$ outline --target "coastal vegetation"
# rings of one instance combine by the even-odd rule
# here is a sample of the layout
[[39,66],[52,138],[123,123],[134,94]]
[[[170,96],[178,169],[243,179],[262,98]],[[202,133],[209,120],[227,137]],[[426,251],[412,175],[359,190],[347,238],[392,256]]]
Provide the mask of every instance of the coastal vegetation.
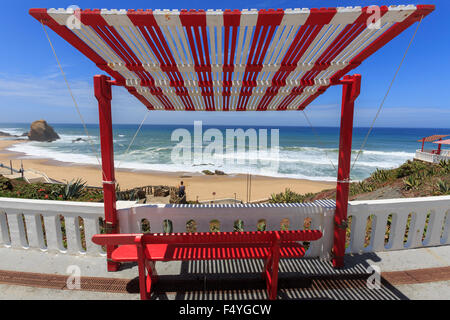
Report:
[[[396,198],[403,198],[433,196],[446,195],[450,195],[450,161],[442,161],[437,164],[428,163],[417,160],[409,160],[396,169],[377,169],[367,179],[357,182],[350,183],[350,200],[366,200]],[[308,202],[321,199],[335,199],[335,189],[326,190],[316,193],[299,194],[294,192],[287,188],[285,191],[277,194],[272,194],[269,200],[270,203],[299,203]]]
[[35,183],[28,183],[22,179],[9,179],[0,175],[0,197],[21,198],[30,199],[53,200],[79,201],[94,202],[99,202],[103,201],[102,189],[86,188],[86,183],[79,179],[74,180],[61,184]]
[[[350,183],[350,200],[363,200],[416,197],[446,195],[450,195],[450,161],[441,161],[438,165],[414,160],[406,162],[396,169],[376,169],[367,179]],[[103,202],[103,193],[101,188],[88,187],[82,179],[75,179],[64,184],[28,183],[22,179],[9,179],[0,175],[0,197],[5,197],[50,200],[62,200],[96,202]],[[159,197],[170,196],[170,203],[186,203],[186,199],[178,199],[175,187],[159,186],[150,186],[122,191],[118,185],[116,192],[118,200],[142,200],[146,198],[146,188],[152,188],[152,195]],[[335,199],[335,189],[324,190],[316,193],[299,194],[287,188],[282,192],[272,194],[268,200],[269,203],[300,203],[323,199]]]
[[[8,179],[0,174],[0,197],[19,198],[29,199],[52,200],[80,201],[89,202],[103,202],[103,190],[100,188],[87,186],[86,182],[79,178],[62,184],[40,183],[28,183],[22,179]],[[149,198],[154,198],[161,202],[164,197],[168,203],[186,203],[186,196],[179,197],[176,187],[162,186],[151,186],[139,187],[127,190],[121,190],[119,185],[116,186],[116,200],[137,201],[141,203],[148,203]]]
[[[429,196],[450,195],[450,161],[442,161],[438,164],[433,164],[415,160],[413,161],[407,161],[398,168],[387,170],[378,169],[372,173],[370,177],[360,182],[354,182],[350,184],[350,200],[365,200],[395,198],[410,197],[422,197]],[[299,194],[287,189],[285,191],[277,194],[273,194],[268,202],[275,203],[302,203],[322,199],[335,199],[335,189],[326,190],[317,193]],[[370,241],[373,219],[373,215],[367,219],[366,229],[365,246],[369,245]],[[385,245],[388,241],[393,217],[391,213],[387,219],[387,223],[385,237]],[[351,215],[347,221],[348,226],[346,232],[346,247],[349,246],[352,221]],[[405,244],[407,241],[412,217],[409,215],[406,226],[404,240]],[[428,226],[429,218],[429,213],[425,225],[425,229]]]

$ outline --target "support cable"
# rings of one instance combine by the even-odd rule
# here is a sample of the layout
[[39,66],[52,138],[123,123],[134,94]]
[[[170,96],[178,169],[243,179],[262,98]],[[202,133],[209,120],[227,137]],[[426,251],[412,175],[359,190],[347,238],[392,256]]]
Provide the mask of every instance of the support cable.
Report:
[[[134,135],[127,148],[123,157],[124,158],[128,155],[130,148],[134,142],[134,141],[141,129],[150,112],[148,109],[147,112],[143,118],[143,119],[140,124]],[[118,169],[119,169],[121,164],[122,160],[120,160],[118,165],[117,168]]]
[[316,138],[319,143],[323,148],[326,156],[329,161],[336,172],[337,168],[336,167],[329,156],[328,157],[328,153],[326,150],[325,146],[322,142],[319,136],[305,112],[304,110],[300,110],[302,111],[304,116],[308,123]]
[[352,171],[354,167],[367,142],[369,136],[380,113],[388,95],[396,78],[403,63],[412,43],[415,37],[423,18],[423,16],[422,15],[413,35],[405,51],[401,61],[396,71],[384,96],[376,114],[367,133],[359,151],[358,152],[354,161],[351,167]]
[[79,109],[78,103],[77,102],[73,94],[72,90],[68,81],[65,73],[63,69],[52,42],[49,36],[45,27],[44,23],[41,21],[42,26],[45,34],[49,43],[56,60],[63,77],[66,85],[74,104],[76,110],[82,123],[85,133],[88,138],[88,141],[100,167],[102,171],[102,178],[105,177],[101,163],[97,152],[94,147],[91,136],[90,136],[86,125],[82,115]]

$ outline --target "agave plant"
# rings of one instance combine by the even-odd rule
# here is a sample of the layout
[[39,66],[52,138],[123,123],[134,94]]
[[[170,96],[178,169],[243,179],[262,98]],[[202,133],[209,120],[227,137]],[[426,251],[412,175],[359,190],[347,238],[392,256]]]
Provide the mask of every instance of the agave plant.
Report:
[[446,181],[442,181],[441,179],[439,179],[436,184],[438,191],[441,194],[449,194],[450,192],[450,183],[449,185]]
[[355,195],[355,194],[371,192],[375,190],[375,186],[372,184],[366,181],[359,181],[361,182],[353,183],[350,186],[350,191],[351,195]]
[[86,182],[83,182],[81,178],[78,178],[78,179],[67,182],[64,189],[63,198],[66,200],[68,200],[80,197],[86,185]]
[[439,162],[439,166],[444,172],[445,173],[450,173],[450,160],[446,161],[448,160],[442,160]]
[[446,168],[450,163],[450,160],[448,163],[446,160],[442,160],[439,162],[439,166],[442,168]]
[[421,184],[421,182],[417,175],[411,175],[404,179],[403,180],[403,181],[405,185],[405,189],[408,190],[417,189]]
[[382,183],[389,179],[390,175],[388,171],[386,170],[379,169],[377,168],[375,172],[372,173],[371,177],[372,181],[379,183]]

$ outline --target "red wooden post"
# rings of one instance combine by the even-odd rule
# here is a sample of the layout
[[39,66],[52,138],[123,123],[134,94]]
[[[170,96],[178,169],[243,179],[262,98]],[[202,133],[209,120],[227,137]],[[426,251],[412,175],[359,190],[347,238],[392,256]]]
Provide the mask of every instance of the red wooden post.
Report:
[[[437,154],[440,155],[441,153],[441,144],[438,144]],[[443,139],[441,138],[438,140],[440,141]]]
[[[114,156],[112,127],[111,106],[111,98],[112,100],[110,78],[104,75],[96,75],[94,78],[94,84],[95,96],[98,101],[99,113],[99,121],[102,162],[102,177],[104,200],[105,223],[106,233],[117,233],[116,199],[115,188]],[[111,260],[111,254],[115,247],[111,245],[106,245],[107,257],[107,271],[118,271],[119,264]]]
[[334,220],[334,234],[333,257],[333,267],[338,268],[344,266],[345,245],[347,224],[347,216],[350,176],[351,153],[352,147],[353,113],[354,115],[354,101],[358,96],[360,91],[361,75],[357,74],[352,76],[345,76],[340,83],[343,84],[340,133],[339,158],[337,183],[336,194],[336,210]]
[[424,148],[425,137],[424,139],[423,137],[422,141],[422,145],[421,152],[423,152]]

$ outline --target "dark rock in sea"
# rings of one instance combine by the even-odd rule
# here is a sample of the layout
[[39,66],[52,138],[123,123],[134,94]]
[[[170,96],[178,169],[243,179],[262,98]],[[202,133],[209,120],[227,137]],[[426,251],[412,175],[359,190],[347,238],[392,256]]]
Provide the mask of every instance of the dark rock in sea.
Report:
[[20,136],[23,137],[27,137],[29,133],[30,132],[25,132]]
[[37,120],[32,123],[28,135],[29,140],[45,142],[51,142],[61,138],[59,136],[55,131],[50,125],[49,126],[45,120]]
[[82,142],[80,141],[86,142],[87,140],[82,138],[78,138],[73,140],[72,139],[72,143],[78,142]]
[[202,173],[206,175],[214,175],[214,173],[212,171],[208,170],[203,170]]
[[8,133],[0,131],[0,136],[4,136],[9,137],[15,136]]
[[215,174],[218,175],[226,175],[226,173],[223,173],[225,172],[219,170],[215,170]]

